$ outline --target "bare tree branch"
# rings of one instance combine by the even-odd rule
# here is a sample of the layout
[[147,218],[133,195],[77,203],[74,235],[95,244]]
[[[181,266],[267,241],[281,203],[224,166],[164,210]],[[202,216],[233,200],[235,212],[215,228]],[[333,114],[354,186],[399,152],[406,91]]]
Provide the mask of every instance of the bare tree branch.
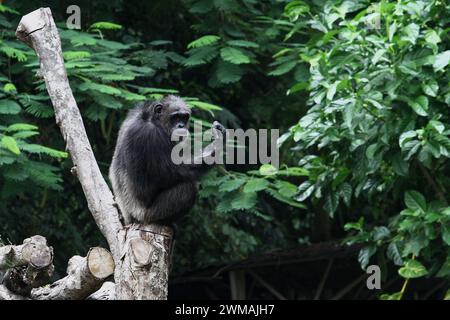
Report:
[[22,17],[16,32],[17,37],[35,50],[40,62],[40,72],[43,77],[54,108],[56,121],[61,130],[63,137],[66,142],[66,148],[69,152],[75,167],[75,171],[83,189],[90,210],[100,230],[105,237],[115,258],[118,256],[117,235],[122,226],[120,222],[118,211],[114,204],[113,196],[100,171],[85,130],[81,115],[71,90],[64,65],[60,38],[49,8],[41,8]]
[[103,283],[102,287],[97,291],[90,295],[87,299],[88,300],[114,300],[115,298],[115,284],[112,282],[106,281],[108,282]]

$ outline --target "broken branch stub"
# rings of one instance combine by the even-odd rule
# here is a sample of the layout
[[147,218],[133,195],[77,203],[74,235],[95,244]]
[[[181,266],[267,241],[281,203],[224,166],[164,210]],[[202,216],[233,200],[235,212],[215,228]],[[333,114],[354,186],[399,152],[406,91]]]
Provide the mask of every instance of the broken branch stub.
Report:
[[48,246],[45,238],[41,236],[37,235],[24,240],[22,245],[15,246],[9,245],[0,248],[0,270],[7,270],[3,276],[2,282],[8,290],[14,293],[28,296],[33,288],[40,286],[48,282],[54,271],[53,260],[53,248]]

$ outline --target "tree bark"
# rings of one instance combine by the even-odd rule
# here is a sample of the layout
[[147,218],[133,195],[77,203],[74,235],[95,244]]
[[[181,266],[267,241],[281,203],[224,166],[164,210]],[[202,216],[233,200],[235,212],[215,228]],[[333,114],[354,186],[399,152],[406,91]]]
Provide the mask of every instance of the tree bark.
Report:
[[123,229],[120,233],[119,237],[122,249],[122,256],[118,263],[115,275],[116,285],[116,299],[123,300],[160,300],[167,299],[168,290],[167,288],[169,269],[171,251],[172,231],[170,227],[155,225],[148,225],[146,226],[134,224]]
[[22,245],[15,246],[9,245],[0,247],[0,270],[7,270],[0,281],[7,289],[16,294],[27,296],[30,294],[32,288],[38,287],[48,282],[54,271],[53,260],[53,248],[48,246],[45,238],[41,236],[37,235],[30,238],[25,239]]
[[108,250],[98,247],[90,249],[86,257],[76,256],[72,257],[69,261],[67,271],[67,276],[59,280],[48,286],[33,289],[31,293],[31,297],[36,300],[75,300],[84,299],[100,288],[106,278],[114,274],[114,262],[112,256]]
[[18,295],[12,292],[7,288],[3,285],[0,285],[0,300],[28,300],[28,299],[20,295]]
[[[135,225],[123,227],[120,221],[119,213],[110,190],[100,171],[85,130],[81,115],[69,85],[63,59],[60,37],[49,8],[41,8],[22,17],[16,32],[17,37],[35,50],[40,62],[40,75],[44,78],[48,92],[54,108],[56,121],[61,130],[66,146],[74,165],[72,171],[79,179],[88,204],[89,209],[97,225],[107,241],[116,266],[115,277],[115,299],[166,299],[171,248],[172,244],[172,232],[170,228],[157,225]],[[33,296],[37,298],[53,296],[58,296],[43,289],[33,290]],[[59,290],[59,297],[76,298],[84,297],[86,294],[64,294]],[[65,288],[62,281],[51,288]],[[83,269],[82,275],[86,269],[80,267],[73,270]],[[84,264],[79,260],[75,265]]]
[[88,300],[115,300],[115,284],[112,282],[106,281],[108,282],[103,283],[102,287],[97,291],[90,295],[87,299]]

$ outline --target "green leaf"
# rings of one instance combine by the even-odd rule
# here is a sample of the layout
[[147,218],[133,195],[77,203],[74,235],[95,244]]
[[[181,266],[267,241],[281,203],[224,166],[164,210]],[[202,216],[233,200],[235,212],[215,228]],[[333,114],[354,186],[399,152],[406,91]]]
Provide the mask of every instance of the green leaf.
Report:
[[[111,41],[103,39],[100,39],[95,42],[99,43],[97,44],[111,50],[123,50],[128,48],[129,46],[119,42],[115,41]],[[144,68],[142,65],[140,68]]]
[[252,178],[246,183],[243,190],[248,193],[257,192],[265,189],[269,186],[269,182],[267,180],[260,178]]
[[90,105],[85,111],[84,109],[84,115],[85,113],[86,117],[93,121],[103,120],[106,119],[107,115],[107,110],[104,108],[98,105],[92,104],[94,105]]
[[446,293],[444,299],[444,300],[448,300],[446,301],[450,300],[450,288]]
[[422,116],[426,116],[428,115],[427,110],[428,112],[428,98],[425,96],[420,96],[413,100],[409,99],[408,102],[408,103],[411,107],[418,115]]
[[370,145],[366,150],[366,156],[369,160],[373,160],[375,155],[376,149],[377,151],[378,144],[375,143],[375,144]]
[[[270,188],[265,189],[266,192],[279,201],[285,203],[290,206],[296,208],[305,209],[306,207],[305,205],[297,202],[290,198],[291,195],[292,197],[292,192],[290,189],[288,194],[282,193],[281,190],[283,189],[276,190],[272,188],[268,187]],[[295,193],[297,189],[295,186]]]
[[97,40],[93,37],[88,34],[84,33],[76,33],[74,37],[71,38],[71,44],[76,47],[85,45],[88,46],[93,46],[97,44]]
[[340,190],[340,194],[344,201],[344,203],[348,206],[346,207],[350,207],[350,204],[353,192],[353,188],[350,183],[345,182],[341,185]]
[[435,71],[438,71],[444,69],[450,62],[450,50],[448,50],[446,51],[441,53],[437,55],[436,56],[435,61],[433,65]]
[[443,225],[441,226],[442,234],[442,238],[445,243],[449,246],[450,246],[450,226],[448,225]]
[[205,46],[208,46],[217,43],[220,39],[220,37],[215,35],[205,35],[193,41],[187,45],[187,47],[188,49],[197,48]]
[[364,217],[360,217],[358,221],[356,222],[350,222],[345,224],[344,226],[344,230],[347,231],[354,229],[352,230],[362,231],[363,229],[364,221]]
[[308,198],[313,192],[315,188],[314,184],[310,181],[308,180],[299,185],[298,190],[299,194],[294,198],[298,201],[301,202]]
[[12,93],[17,92],[17,90],[14,84],[10,83],[6,83],[3,88],[3,91],[7,93]]
[[403,132],[398,140],[398,145],[399,143],[400,148],[403,148],[405,142],[412,138],[413,138],[417,136],[417,132],[412,130],[411,131]]
[[[420,255],[420,251],[429,245],[429,240],[424,233],[416,233],[412,237],[405,242],[404,247],[402,252],[402,256],[408,256],[412,254],[416,256]],[[401,224],[402,229],[411,232],[415,232],[417,228],[419,223],[416,222],[416,219],[405,219],[409,220],[409,227],[407,224],[403,224],[407,221],[403,221]]]
[[277,175],[282,176],[294,176],[298,177],[303,176],[309,176],[310,172],[307,169],[299,167],[291,167],[277,171]]
[[51,148],[40,145],[34,144],[26,144],[22,146],[22,150],[29,152],[29,153],[46,154],[52,157],[59,158],[67,158],[69,153],[60,151]]
[[438,277],[449,277],[450,275],[450,256],[447,256],[446,260],[445,261],[441,267],[436,275]]
[[407,176],[409,168],[409,162],[406,161],[402,158],[401,153],[396,153],[392,159],[392,167],[396,174],[400,176]]
[[403,33],[402,40],[404,40],[408,41],[412,44],[415,44],[417,39],[419,35],[420,29],[419,25],[415,24],[416,23],[412,23],[408,25],[403,29]]
[[4,5],[0,4],[0,12],[4,13],[4,12],[8,13],[19,14],[19,12]]
[[376,241],[382,240],[388,238],[390,235],[391,234],[389,229],[383,226],[376,226],[378,227],[374,227],[373,234],[373,239]]
[[401,293],[403,292],[395,292],[397,293],[389,294],[383,294],[380,296],[380,300],[401,300],[403,294]]
[[405,204],[408,208],[415,211],[415,210],[419,210],[422,212],[426,212],[427,208],[426,204],[426,200],[422,194],[416,191],[407,191],[405,194],[405,199],[404,197]]
[[303,1],[296,0],[290,2],[285,6],[284,13],[288,16],[290,21],[293,22],[295,21],[306,13],[310,11],[310,8],[308,4],[307,4]]
[[231,40],[226,42],[228,43],[226,44],[233,46],[248,48],[257,48],[260,46],[256,43],[251,41],[241,40]]
[[247,193],[243,192],[245,193],[239,193],[237,197],[232,201],[231,205],[234,210],[246,210],[251,209],[256,205],[257,201],[257,194],[255,193]]
[[[120,89],[120,96],[124,99],[128,101],[142,101],[146,100],[146,97],[142,95],[126,90],[122,89]],[[110,89],[106,89],[107,92]],[[113,89],[115,88],[109,87]]]
[[27,57],[26,52],[18,49],[6,46],[2,46],[1,48],[0,46],[0,51],[4,52],[9,58],[15,59],[20,62],[23,62],[27,60]]
[[425,34],[425,41],[430,44],[435,45],[436,45],[441,42],[441,40],[438,34],[437,34],[435,30],[428,30]]
[[7,136],[3,136],[1,143],[2,147],[17,155],[21,154],[20,153],[20,151],[18,147],[15,139],[11,137]]
[[435,130],[440,134],[442,134],[443,133],[445,129],[445,125],[441,122],[436,120],[433,120],[429,121],[429,126],[433,128]]
[[359,262],[362,269],[365,271],[369,263],[370,257],[374,255],[376,251],[376,247],[372,245],[370,245],[363,248],[359,251],[358,258],[358,262]]
[[296,61],[289,61],[277,66],[277,68],[268,73],[268,75],[275,76],[279,76],[284,74],[290,71],[297,65]]
[[112,95],[119,95],[122,93],[121,90],[111,86],[97,83],[93,82],[85,82],[78,86],[78,90],[85,91],[90,90]]
[[400,266],[402,266],[404,263],[397,245],[395,242],[392,242],[388,245],[387,250],[387,257],[393,261],[395,265]]
[[287,95],[298,92],[302,90],[307,90],[309,87],[309,83],[307,82],[299,82],[293,86],[287,91]]
[[216,72],[218,80],[220,83],[225,84],[233,83],[239,81],[242,77],[243,73],[244,73],[242,68],[238,65],[233,64],[220,60],[218,64],[217,70]]
[[436,97],[438,93],[439,87],[437,81],[433,79],[431,79],[423,83],[422,84],[422,89],[424,93],[432,97]]
[[24,102],[26,112],[40,118],[48,118],[53,116],[54,114],[54,109],[49,106],[36,101],[31,100],[27,102]]
[[421,145],[419,141],[415,140],[411,141],[409,141],[405,143],[402,147],[402,151],[407,152],[407,154],[405,158],[405,160],[409,160],[414,154],[416,154]]
[[324,207],[325,210],[332,218],[336,210],[339,204],[339,195],[336,193],[331,193],[327,195],[325,200]]
[[278,171],[279,170],[272,165],[270,164],[262,164],[259,170],[260,175],[267,176],[269,176],[277,174]]
[[210,46],[212,47],[208,47],[194,48],[188,51],[189,55],[189,57],[188,58],[184,60],[183,65],[188,67],[192,67],[200,65],[207,63],[211,61],[218,55],[218,51],[216,47],[214,46]]
[[235,48],[229,47],[225,47],[220,50],[220,52],[221,58],[225,61],[234,64],[246,64],[250,63],[250,58],[244,53],[240,50]]
[[169,44],[173,44],[173,41],[165,40],[155,40],[150,42],[150,45],[155,46],[161,46]]
[[122,29],[122,27],[121,25],[109,22],[97,22],[93,24],[88,28],[91,30],[101,29],[106,30],[118,30]]
[[64,59],[67,60],[82,59],[91,57],[91,53],[86,51],[67,51],[63,53]]
[[106,94],[99,93],[95,92],[91,92],[91,96],[97,105],[98,104],[106,108],[115,109],[120,109],[124,106],[123,105],[120,100],[113,96]]
[[386,49],[380,49],[376,51],[372,59],[372,64],[376,64],[386,52]]
[[335,82],[328,88],[326,96],[327,100],[333,100],[333,98],[335,94],[337,89],[337,84],[338,86],[339,82]]
[[399,269],[398,271],[399,275],[406,279],[413,278],[418,278],[424,276],[428,274],[428,272],[426,269],[419,261],[415,260],[410,260],[406,262],[405,266]]
[[289,198],[293,197],[297,192],[297,186],[289,182],[280,180],[277,180],[275,183],[279,193]]
[[211,104],[209,103],[198,101],[190,101],[188,102],[191,106],[192,105],[206,111],[218,111],[222,110],[222,108],[216,105]]
[[233,191],[237,189],[243,185],[246,181],[244,178],[238,178],[234,179],[231,179],[226,181],[220,185],[219,190],[221,192],[228,192]]
[[21,109],[20,105],[16,102],[11,100],[0,100],[0,114],[16,114],[20,113]]
[[39,132],[35,131],[21,131],[14,133],[13,136],[16,139],[24,139],[29,138],[34,136],[39,135]]
[[9,126],[8,125],[7,131],[11,132],[12,131],[18,131],[33,130],[37,130],[38,128],[37,126],[25,123],[15,123],[17,124],[13,124]]

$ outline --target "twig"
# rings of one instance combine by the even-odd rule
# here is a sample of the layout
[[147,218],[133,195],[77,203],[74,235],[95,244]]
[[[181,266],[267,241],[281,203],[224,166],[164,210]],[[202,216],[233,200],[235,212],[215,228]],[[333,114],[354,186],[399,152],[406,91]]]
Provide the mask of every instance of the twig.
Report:
[[366,279],[367,275],[365,274],[364,274],[353,281],[341,290],[335,295],[330,299],[333,300],[338,300],[345,296],[349,291],[359,283],[365,279]]
[[281,300],[287,300],[283,295],[267,282],[256,274],[255,272],[251,271],[247,271],[251,276],[267,289],[277,298]]
[[318,288],[314,297],[314,300],[318,300],[319,299],[324,286],[330,272],[334,259],[332,259],[334,258],[330,259],[328,263],[324,274],[322,278]]

